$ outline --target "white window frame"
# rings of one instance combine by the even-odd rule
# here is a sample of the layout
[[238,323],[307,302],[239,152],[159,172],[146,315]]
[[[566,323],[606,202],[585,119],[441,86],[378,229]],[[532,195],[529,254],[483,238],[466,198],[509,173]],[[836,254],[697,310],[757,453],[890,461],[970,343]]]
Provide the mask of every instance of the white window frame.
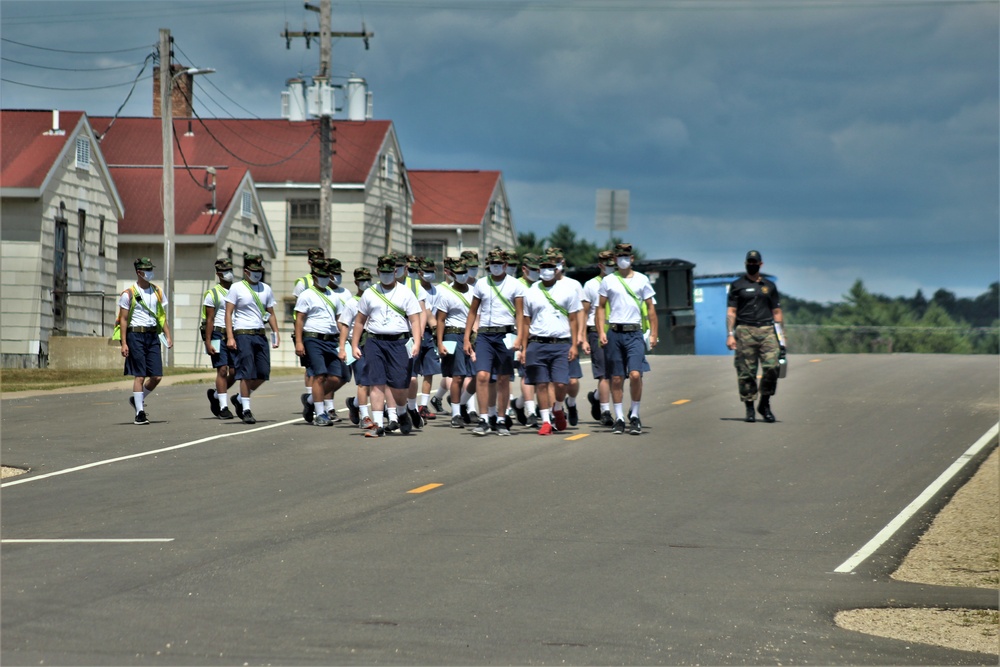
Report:
[[91,148],[89,139],[85,137],[78,137],[76,140],[76,168],[89,170],[91,162]]
[[241,214],[244,219],[248,219],[252,218],[253,207],[252,194],[247,191],[242,191],[241,208]]
[[388,152],[382,156],[382,178],[388,182],[394,183],[396,179],[396,158],[394,154],[390,152]]

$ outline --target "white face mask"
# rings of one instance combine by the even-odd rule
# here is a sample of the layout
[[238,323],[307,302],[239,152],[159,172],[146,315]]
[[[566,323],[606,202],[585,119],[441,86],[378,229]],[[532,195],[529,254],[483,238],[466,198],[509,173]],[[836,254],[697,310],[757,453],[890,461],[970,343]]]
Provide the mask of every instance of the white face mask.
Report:
[[394,275],[397,278],[403,278],[405,275],[406,270],[405,266],[401,266],[396,268]]
[[490,264],[489,267],[490,273],[495,277],[499,277],[505,274],[505,264]]
[[366,281],[361,281],[358,283],[358,287],[359,291],[364,291],[371,287],[371,281],[365,280]]
[[455,282],[463,285],[467,283],[469,279],[469,273],[458,273],[454,275],[455,279]]
[[543,281],[552,281],[555,277],[556,269],[552,268],[542,268],[539,272],[540,279]]
[[610,273],[614,271],[617,265],[613,262],[609,262],[602,265],[602,270],[603,268],[604,273]]
[[436,280],[436,273],[432,272],[428,272],[423,274],[423,280],[429,283],[434,283]]
[[508,276],[514,277],[516,273],[517,267],[515,266],[508,265],[505,270]]
[[388,285],[392,284],[395,280],[396,276],[395,272],[379,272],[379,278],[380,282],[384,285]]
[[410,270],[408,270],[408,276],[413,279],[416,280],[420,280],[422,274],[418,271]]
[[341,285],[342,279],[342,275],[336,274],[334,274],[331,279],[333,284],[338,287]]
[[539,280],[540,276],[540,270],[529,269],[527,273],[527,279],[531,282],[535,282]]
[[155,275],[153,270],[150,270],[146,271],[142,271],[143,278],[147,281],[151,281],[153,280]]
[[472,267],[468,267],[468,275],[470,279],[475,279],[478,273],[479,266],[474,266]]
[[315,277],[315,282],[316,286],[325,289],[329,285],[330,281],[330,277]]
[[565,266],[563,262],[561,262],[556,265],[556,270],[560,271],[564,271],[564,266]]
[[623,256],[616,258],[616,264],[619,270],[627,270],[631,265],[631,257]]
[[234,279],[234,275],[233,271],[226,271],[221,277],[223,281],[232,283]]
[[260,282],[264,273],[260,271],[248,271],[248,281],[255,284]]

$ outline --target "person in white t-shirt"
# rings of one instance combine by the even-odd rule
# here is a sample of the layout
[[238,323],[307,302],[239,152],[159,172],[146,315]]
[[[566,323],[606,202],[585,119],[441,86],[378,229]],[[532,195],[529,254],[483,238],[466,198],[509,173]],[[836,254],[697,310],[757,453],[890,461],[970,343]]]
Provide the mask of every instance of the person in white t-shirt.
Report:
[[204,318],[202,334],[206,350],[216,371],[214,388],[206,390],[212,414],[219,419],[226,420],[235,418],[229,408],[228,390],[235,382],[234,360],[230,359],[229,351],[225,344],[225,299],[234,280],[233,265],[231,260],[227,258],[215,261],[215,269],[219,282],[206,292],[203,299],[203,308]]
[[601,282],[605,276],[615,271],[616,267],[614,253],[610,250],[603,250],[598,253],[597,260],[599,274],[584,283],[583,307],[586,312],[586,340],[583,346],[584,352],[590,355],[592,376],[598,383],[597,388],[586,394],[591,406],[591,415],[594,421],[611,428],[615,423],[611,413],[610,377],[607,371],[604,348],[600,345],[596,324],[596,313],[599,302],[598,292]]
[[295,321],[295,353],[306,360],[308,375],[312,377],[310,403],[309,408],[303,411],[304,419],[318,426],[330,426],[334,423],[329,413],[335,414],[334,392],[343,374],[344,359],[341,355],[339,343],[340,329],[337,318],[344,306],[331,289],[331,260],[317,259],[312,262],[312,286],[302,291],[298,297],[294,309],[297,314]]

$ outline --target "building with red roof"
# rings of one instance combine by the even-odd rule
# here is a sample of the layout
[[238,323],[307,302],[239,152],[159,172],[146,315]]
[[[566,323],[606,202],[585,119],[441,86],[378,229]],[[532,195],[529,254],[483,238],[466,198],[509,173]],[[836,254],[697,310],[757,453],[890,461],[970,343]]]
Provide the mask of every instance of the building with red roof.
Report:
[[124,214],[124,204],[103,155],[91,122],[83,111],[4,111],[0,112],[0,257],[2,264],[2,342],[0,346],[3,367],[46,367],[49,362],[51,338],[70,336],[110,336],[113,327],[118,253],[118,222]]

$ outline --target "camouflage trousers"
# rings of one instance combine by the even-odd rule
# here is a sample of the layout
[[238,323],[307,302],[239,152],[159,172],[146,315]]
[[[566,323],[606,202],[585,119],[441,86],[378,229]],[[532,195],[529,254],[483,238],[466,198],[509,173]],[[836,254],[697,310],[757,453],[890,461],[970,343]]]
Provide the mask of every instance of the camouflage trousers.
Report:
[[776,393],[779,370],[779,343],[773,325],[761,326],[737,325],[735,330],[736,348],[734,362],[737,373],[740,400],[744,402],[756,400],[758,393],[757,374],[759,361],[762,371],[759,391],[762,396],[770,396]]

